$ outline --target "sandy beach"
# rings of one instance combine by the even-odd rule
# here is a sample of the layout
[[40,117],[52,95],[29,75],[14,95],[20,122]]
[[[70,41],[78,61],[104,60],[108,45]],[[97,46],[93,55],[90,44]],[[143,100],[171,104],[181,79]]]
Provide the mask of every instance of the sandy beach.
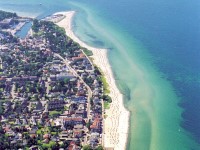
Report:
[[60,12],[55,14],[61,14],[65,15],[65,18],[56,24],[65,29],[67,35],[82,46],[92,51],[93,53],[94,62],[103,72],[109,85],[110,91],[110,95],[112,99],[112,102],[109,110],[106,110],[106,114],[107,116],[104,120],[104,127],[103,142],[103,146],[106,148],[113,148],[116,150],[125,150],[126,148],[126,144],[128,136],[129,120],[129,113],[125,108],[123,104],[123,97],[116,85],[115,81],[107,55],[107,50],[105,49],[100,49],[92,47],[86,44],[76,37],[72,29],[72,21],[74,14],[75,16],[75,11],[71,11],[67,12]]

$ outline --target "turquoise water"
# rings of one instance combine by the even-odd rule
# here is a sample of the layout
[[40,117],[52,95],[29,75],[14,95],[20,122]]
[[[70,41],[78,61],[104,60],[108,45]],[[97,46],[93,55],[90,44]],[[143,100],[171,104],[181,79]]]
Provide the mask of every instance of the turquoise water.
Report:
[[[98,1],[91,0],[77,1],[36,1],[32,0],[28,1],[17,0],[0,1],[0,8],[7,10],[13,10],[37,16],[41,18],[54,12],[66,10],[77,10],[77,14],[74,21],[74,31],[79,38],[89,44],[98,47],[103,47],[109,49],[109,58],[118,86],[124,95],[125,104],[131,114],[129,142],[126,149],[135,150],[184,150],[192,149],[196,150],[200,149],[200,98],[199,75],[200,64],[199,56],[200,24],[199,9],[200,3],[196,0],[188,1],[173,0],[166,1],[158,0],[137,0],[133,1],[129,0],[108,1],[104,0]],[[42,6],[38,5],[42,2]]]

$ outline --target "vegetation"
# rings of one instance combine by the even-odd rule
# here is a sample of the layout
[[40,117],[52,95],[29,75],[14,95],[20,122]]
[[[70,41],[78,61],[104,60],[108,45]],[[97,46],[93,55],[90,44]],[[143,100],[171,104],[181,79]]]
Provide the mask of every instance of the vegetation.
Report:
[[103,93],[105,94],[109,94],[110,93],[109,86],[107,82],[105,77],[102,75],[97,78],[97,79],[99,83],[103,85]]
[[106,101],[104,101],[104,109],[109,109],[110,107],[110,103]]
[[110,108],[110,104],[112,101],[111,97],[108,95],[110,93],[109,86],[105,77],[98,67],[95,66],[95,72],[100,75],[98,79],[99,83],[102,84],[103,84],[103,94],[102,98],[104,101],[104,109],[109,109]]
[[89,119],[90,120],[86,123],[86,127],[90,130],[91,120]]
[[49,111],[49,115],[52,117],[56,117],[60,115],[61,114],[63,113],[60,111]]
[[56,145],[56,143],[52,141],[51,140],[48,144],[44,143],[43,143],[41,147],[44,149],[51,149],[55,147]]
[[85,145],[84,147],[83,145],[83,150],[91,150],[93,149],[89,146],[91,145]]
[[110,104],[112,101],[111,97],[107,95],[103,95],[102,100],[103,98],[104,104],[104,109],[109,109],[110,108]]
[[109,94],[110,93],[109,86],[105,77],[105,76],[102,75],[100,79],[100,80],[103,84],[103,90],[105,94]]
[[5,39],[0,39],[0,44],[1,44],[4,45],[2,44],[13,43],[17,43],[18,41],[17,37],[12,36],[10,33],[2,31],[0,31],[0,35],[1,34],[5,36],[7,36],[7,38]]
[[92,149],[90,145],[85,145],[84,147],[83,145],[83,150],[103,150],[103,147],[101,145],[94,149],[93,148]]
[[102,99],[107,102],[109,103],[113,102],[112,101],[111,97],[107,95],[103,95]]
[[[65,31],[64,29],[56,25],[52,22],[44,21],[39,21],[35,19],[33,22],[33,26],[32,27],[33,31],[37,34],[42,34],[47,41],[49,41],[49,47],[53,52],[60,53],[62,56],[66,51],[69,54],[73,54],[74,51],[81,48],[80,47],[79,44],[78,44],[74,42],[69,38],[66,36]],[[44,31],[46,32],[42,32],[42,30]]]
[[94,150],[103,150],[103,148],[100,144],[100,146],[99,146]]
[[0,102],[0,115],[2,115],[4,111],[3,110],[2,102]]
[[33,23],[32,29],[36,34],[39,30],[40,25],[38,20],[36,19],[35,20],[34,18]]
[[0,10],[0,21],[5,20],[3,19],[10,18],[17,17],[17,14],[15,13],[7,12]]
[[84,48],[83,51],[87,56],[92,56],[93,55],[92,51],[89,50]]
[[[21,133],[22,135],[20,141],[24,141],[28,144],[24,144],[17,140],[17,144],[10,145],[11,141],[15,143],[15,137],[10,138],[8,132],[4,132],[0,127],[0,145],[2,149],[29,149],[29,147],[34,146],[42,150],[50,150],[48,149],[56,150],[60,148],[66,149],[70,144],[71,141],[57,142],[59,135],[63,130],[60,126],[56,126],[52,120],[52,118],[58,117],[62,114],[64,110],[69,110],[75,114],[80,105],[72,103],[68,103],[68,99],[73,95],[77,94],[77,96],[87,96],[88,92],[86,92],[85,85],[78,90],[78,79],[72,80],[61,75],[55,77],[53,76],[61,73],[60,69],[55,69],[54,65],[58,66],[63,64],[63,61],[54,56],[54,52],[60,55],[64,58],[74,58],[79,57],[82,53],[80,46],[67,36],[64,29],[59,27],[52,22],[33,20],[33,27],[34,37],[29,37],[29,42],[21,42],[10,34],[0,31],[3,40],[0,41],[0,45],[9,43],[8,50],[4,53],[2,53],[2,61],[4,62],[4,66],[0,73],[8,78],[12,79],[13,84],[6,83],[3,77],[0,84],[0,115],[4,113],[8,119],[6,123],[11,124],[10,128],[14,131],[13,134]],[[92,91],[97,86],[97,89],[98,100],[104,99],[105,104],[104,104],[107,109],[112,101],[108,94],[109,92],[108,85],[105,78],[96,66],[95,71],[95,75],[85,72],[84,79],[91,88]],[[16,122],[22,122],[21,118],[23,114],[30,114],[32,117],[32,111],[37,111],[41,112],[44,110],[44,106],[38,101],[43,100],[47,100],[49,114],[45,112],[40,118],[41,120],[34,121],[34,126],[30,119],[25,119],[27,123],[32,129],[31,131],[25,130],[26,131],[21,131],[22,124]],[[93,132],[90,127],[94,120],[90,120],[87,122],[83,121],[83,126],[88,128],[91,132],[87,133],[83,130],[81,137],[74,143],[78,146],[82,147],[82,143],[87,135]],[[98,113],[102,116],[102,105],[101,101],[94,101],[92,96],[90,102],[92,107],[91,111],[91,115]],[[75,66],[80,68],[80,72],[92,68],[86,60],[86,65],[82,60],[75,65]],[[76,137],[73,133],[73,128],[77,121],[72,121],[72,124],[65,123],[65,128],[71,130],[69,137]],[[102,150],[103,146],[91,147],[87,145],[82,148],[88,150],[93,149],[98,150]],[[17,98],[12,102],[10,101],[14,96],[6,94],[13,90],[13,93],[18,93]],[[83,49],[84,53],[88,56],[93,55],[91,51]],[[28,99],[21,102],[21,98],[18,102],[18,97],[23,97]],[[98,86],[93,84],[96,79],[99,81]],[[94,138],[101,144],[98,136]],[[63,100],[67,100],[67,107],[63,101]],[[47,84],[47,78],[52,81]],[[105,93],[102,93],[101,87],[103,87]],[[86,113],[84,110],[84,121],[86,117]],[[62,102],[57,102],[58,98],[62,100]],[[85,101],[84,106],[85,110],[87,104]],[[7,103],[4,107],[4,105],[7,101],[12,103]],[[50,134],[50,136],[43,136],[46,134]],[[37,125],[37,129],[32,127]],[[13,117],[9,117],[12,113]],[[54,102],[50,103],[50,101],[56,101]]]
[[64,111],[65,111],[69,110],[69,106],[64,106]]
[[99,74],[99,78],[97,78],[100,84],[103,84],[103,90],[104,94],[109,94],[110,93],[109,86],[105,77],[100,69],[101,68],[99,68],[96,66],[94,66],[94,71],[98,76]]

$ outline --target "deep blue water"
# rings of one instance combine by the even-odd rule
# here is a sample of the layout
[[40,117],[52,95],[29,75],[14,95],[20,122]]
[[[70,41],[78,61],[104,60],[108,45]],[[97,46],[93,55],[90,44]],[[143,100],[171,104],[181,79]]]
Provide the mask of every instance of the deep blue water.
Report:
[[[106,17],[111,19],[115,24],[121,26],[135,38],[143,44],[153,57],[154,63],[159,69],[159,70],[165,74],[167,79],[171,82],[175,89],[177,94],[181,99],[179,105],[184,109],[182,115],[183,118],[181,126],[194,135],[196,141],[200,143],[200,0],[170,0],[166,1],[160,0],[119,0],[113,3],[113,1],[101,0],[96,3],[96,7],[102,11],[102,16],[107,15]],[[92,3],[92,0],[88,1]]]

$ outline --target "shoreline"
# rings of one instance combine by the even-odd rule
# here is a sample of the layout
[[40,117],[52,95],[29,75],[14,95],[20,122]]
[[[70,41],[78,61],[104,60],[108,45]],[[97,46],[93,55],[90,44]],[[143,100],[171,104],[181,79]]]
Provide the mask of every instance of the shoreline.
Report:
[[124,106],[123,101],[123,95],[122,95],[117,87],[111,68],[108,58],[107,53],[107,49],[105,49],[95,48],[88,45],[83,42],[73,33],[72,24],[72,20],[75,14],[75,11],[69,11],[65,12],[59,12],[54,14],[61,14],[65,16],[65,18],[56,24],[61,27],[65,29],[66,33],[71,39],[80,44],[80,46],[92,51],[93,52],[94,64],[98,66],[102,71],[105,77],[107,82],[109,85],[110,92],[109,96],[112,98],[112,102],[109,109],[105,111],[108,116],[107,118],[104,118],[104,127],[103,140],[104,138],[102,145],[106,148],[113,148],[116,150],[121,150],[126,149],[128,137],[129,129],[129,120],[130,114],[126,109]]
[[40,14],[38,13],[39,14],[34,14],[21,11],[17,10],[19,11],[14,11],[11,9],[9,9],[1,8],[2,11],[10,12],[15,13],[19,16],[23,18],[23,17],[33,19],[38,18],[36,17]]

